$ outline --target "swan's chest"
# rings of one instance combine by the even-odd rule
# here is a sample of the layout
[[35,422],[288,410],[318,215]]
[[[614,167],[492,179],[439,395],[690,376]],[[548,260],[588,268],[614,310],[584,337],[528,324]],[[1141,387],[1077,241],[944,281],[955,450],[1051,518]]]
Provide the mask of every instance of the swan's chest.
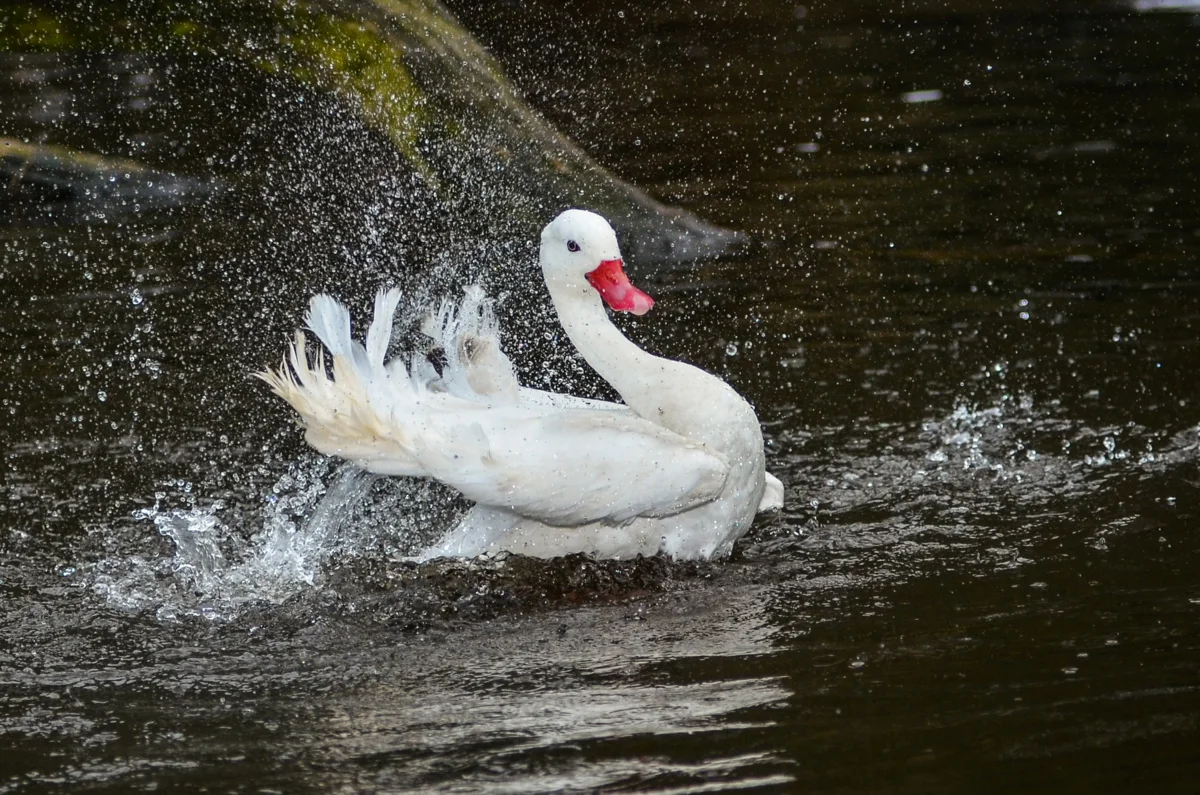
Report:
[[718,378],[681,363],[670,362],[680,367],[665,368],[661,379],[657,379],[638,395],[626,396],[626,402],[642,417],[690,439],[704,444],[731,457],[741,458],[762,450],[761,432],[756,415],[748,403],[729,386]]

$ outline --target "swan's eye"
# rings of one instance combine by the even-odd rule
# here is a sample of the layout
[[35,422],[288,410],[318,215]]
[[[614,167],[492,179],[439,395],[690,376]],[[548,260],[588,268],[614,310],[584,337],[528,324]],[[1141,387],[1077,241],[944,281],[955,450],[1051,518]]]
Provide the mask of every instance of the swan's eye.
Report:
[[580,247],[576,241],[572,240],[568,240],[567,243],[568,250],[572,252],[580,252]]

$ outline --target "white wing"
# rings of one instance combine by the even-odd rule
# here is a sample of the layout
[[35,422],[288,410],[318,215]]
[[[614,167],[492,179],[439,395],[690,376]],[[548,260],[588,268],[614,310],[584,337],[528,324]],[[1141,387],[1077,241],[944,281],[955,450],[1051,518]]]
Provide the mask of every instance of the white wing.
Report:
[[435,419],[416,457],[431,476],[459,490],[469,499],[557,526],[574,526],[597,521],[622,523],[639,516],[668,516],[710,501],[721,492],[730,467],[722,455],[642,419],[604,410],[568,410],[537,414],[524,410],[486,409],[475,418]]
[[628,407],[621,404],[519,386],[513,366],[501,348],[499,329],[491,301],[478,286],[467,287],[462,302],[457,305],[448,300],[442,301],[437,311],[426,316],[420,330],[430,338],[433,348],[443,352],[445,361],[440,374],[422,357],[414,357],[412,364],[414,378],[420,370],[420,380],[434,391],[442,391],[471,400],[481,400],[493,405],[511,404],[542,408],[573,409],[583,408],[633,413]]
[[479,286],[467,287],[462,303],[456,305],[450,300],[443,300],[437,311],[427,315],[420,330],[429,337],[434,348],[441,351],[445,358],[441,373],[435,378],[429,378],[426,370],[426,383],[433,391],[444,391],[460,397],[492,403],[517,403],[519,386],[513,366],[501,349],[498,324],[490,301]]
[[[494,333],[463,336],[463,310],[439,312],[443,339],[453,345],[441,377],[432,379],[428,370],[414,365],[410,374],[402,358],[383,365],[397,292],[380,292],[365,346],[351,339],[349,317],[344,307],[325,295],[311,301],[308,324],[332,354],[332,377],[327,373],[322,352],[309,359],[304,335],[298,332],[285,365],[275,372],[259,374],[300,413],[309,443],[324,454],[336,455],[378,474],[433,477],[459,490],[468,498],[553,525],[570,526],[599,521],[622,523],[639,516],[667,516],[710,501],[720,493],[730,467],[719,453],[629,413],[625,406],[518,388]],[[475,328],[487,328],[490,322],[484,310],[472,311]]]

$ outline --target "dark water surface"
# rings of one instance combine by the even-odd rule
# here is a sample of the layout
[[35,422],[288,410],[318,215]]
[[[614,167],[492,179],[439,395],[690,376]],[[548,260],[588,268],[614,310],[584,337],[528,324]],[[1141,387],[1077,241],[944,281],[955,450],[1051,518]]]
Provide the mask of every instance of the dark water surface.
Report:
[[[377,284],[406,279],[407,256],[438,264],[437,253],[389,220],[389,202],[405,185],[365,185],[353,200],[322,207],[323,187],[345,171],[337,152],[384,159],[332,113],[322,130],[244,131],[196,99],[214,84],[254,105],[262,78],[187,64],[5,57],[0,70],[0,134],[91,148],[206,181],[200,199],[144,210],[119,201],[80,214],[75,206],[8,200],[0,229],[3,490],[0,501],[0,793],[58,791],[356,792],[365,791],[1195,792],[1200,776],[1200,340],[1200,16],[1109,4],[845,3],[702,2],[682,5],[462,2],[456,10],[497,54],[538,109],[625,178],[758,240],[750,256],[667,273],[632,272],[659,301],[654,313],[623,325],[647,347],[721,372],[757,405],[769,439],[769,468],[787,484],[787,509],[757,524],[726,564],[523,562],[413,566],[400,559],[462,507],[437,488],[359,478],[306,453],[286,412],[244,375],[274,361],[309,292],[329,288],[363,306]],[[510,347],[531,382],[594,389],[545,317],[508,317]]]

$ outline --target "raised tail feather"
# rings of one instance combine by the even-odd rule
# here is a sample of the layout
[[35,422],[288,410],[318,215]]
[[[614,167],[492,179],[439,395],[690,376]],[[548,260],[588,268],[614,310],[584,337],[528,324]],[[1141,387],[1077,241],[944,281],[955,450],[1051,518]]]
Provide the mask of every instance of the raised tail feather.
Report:
[[440,377],[433,382],[434,387],[460,397],[495,402],[516,402],[520,386],[511,363],[501,349],[499,329],[491,301],[479,286],[465,288],[464,298],[457,305],[449,299],[443,299],[437,311],[426,316],[420,330],[431,339],[433,346],[443,352],[445,361]]
[[377,293],[374,316],[366,337],[366,346],[352,339],[349,313],[345,306],[326,294],[312,297],[306,323],[332,355],[332,378],[327,371],[324,351],[319,347],[310,360],[305,333],[298,330],[279,369],[255,373],[298,412],[308,442],[319,451],[351,460],[364,468],[387,474],[420,476],[426,474],[414,456],[414,441],[403,423],[390,422],[391,414],[411,413],[416,407],[419,391],[403,366],[384,367],[384,358],[390,339],[393,316],[401,294],[395,288]]
[[499,348],[498,328],[489,302],[479,288],[470,288],[459,307],[446,300],[425,322],[423,331],[446,350],[447,362],[439,376],[423,355],[400,356],[385,363],[394,314],[400,299],[399,290],[381,290],[375,297],[374,316],[367,333],[365,345],[353,339],[348,308],[326,294],[312,297],[305,322],[332,356],[332,378],[326,367],[325,352],[319,347],[310,358],[305,333],[298,330],[279,369],[256,374],[297,411],[308,442],[322,453],[339,456],[375,473],[394,475],[428,476],[427,468],[420,462],[416,451],[430,448],[433,440],[417,438],[432,432],[427,415],[445,408],[444,401],[464,399],[476,403],[515,398],[518,386],[511,365]]

